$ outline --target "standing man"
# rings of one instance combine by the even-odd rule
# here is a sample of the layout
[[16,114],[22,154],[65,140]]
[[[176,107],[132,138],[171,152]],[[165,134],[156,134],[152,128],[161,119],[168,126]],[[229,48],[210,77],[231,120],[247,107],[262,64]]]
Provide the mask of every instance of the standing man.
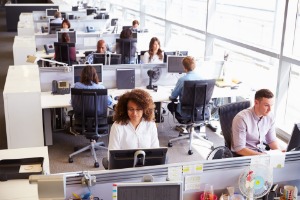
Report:
[[240,111],[234,118],[232,124],[232,145],[231,149],[235,152],[240,155],[247,156],[263,154],[263,151],[265,151],[265,147],[264,143],[268,145],[272,149],[279,149],[276,136],[275,127],[275,122],[273,114],[271,112],[272,107],[274,103],[273,97],[274,97],[273,93],[267,89],[261,89],[256,92],[255,96],[254,107],[250,108]]

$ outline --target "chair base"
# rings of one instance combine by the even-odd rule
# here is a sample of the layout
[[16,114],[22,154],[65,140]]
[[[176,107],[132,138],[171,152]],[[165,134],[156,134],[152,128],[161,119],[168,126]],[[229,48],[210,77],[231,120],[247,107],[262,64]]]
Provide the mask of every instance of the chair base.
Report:
[[73,159],[72,157],[89,149],[91,150],[91,154],[93,155],[95,161],[94,166],[94,167],[98,168],[99,167],[99,163],[97,159],[95,149],[100,149],[109,150],[105,147],[104,146],[104,142],[96,142],[95,140],[91,140],[91,141],[90,145],[84,147],[75,152],[73,152],[73,153],[69,155],[69,163],[73,163]]
[[182,132],[186,134],[180,136],[176,138],[170,139],[168,143],[168,147],[172,147],[173,146],[172,142],[184,139],[189,139],[189,149],[188,154],[191,155],[193,154],[192,147],[192,143],[194,136],[201,140],[203,142],[204,142],[209,145],[209,148],[214,149],[213,143],[207,140],[206,138],[206,134],[196,133],[194,129],[195,127],[192,125],[190,125],[183,129],[184,131]]

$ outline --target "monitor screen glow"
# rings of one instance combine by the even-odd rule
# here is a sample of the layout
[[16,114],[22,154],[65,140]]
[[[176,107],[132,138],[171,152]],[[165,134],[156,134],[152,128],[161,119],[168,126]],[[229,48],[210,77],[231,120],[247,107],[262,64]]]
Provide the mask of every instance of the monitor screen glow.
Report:
[[80,82],[81,73],[83,68],[88,65],[93,66],[96,70],[99,80],[100,83],[104,82],[103,81],[103,65],[101,64],[82,64],[78,65],[73,65],[74,69],[74,82],[73,87],[76,82]]
[[182,64],[182,61],[185,56],[168,56],[167,59],[167,63],[168,73],[185,73],[184,68]]
[[57,31],[57,40],[58,42],[62,42],[62,34],[64,33],[68,33],[70,37],[70,42],[75,43],[76,43],[77,37],[76,31]]

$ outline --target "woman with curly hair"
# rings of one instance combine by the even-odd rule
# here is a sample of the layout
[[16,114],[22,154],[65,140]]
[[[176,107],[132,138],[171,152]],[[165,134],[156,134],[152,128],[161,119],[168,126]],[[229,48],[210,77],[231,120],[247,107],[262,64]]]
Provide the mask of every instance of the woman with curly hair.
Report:
[[157,37],[153,37],[150,41],[149,45],[149,49],[148,51],[144,53],[143,59],[143,63],[163,63],[163,56],[164,58],[163,52],[160,47],[160,42],[158,38]]
[[114,119],[114,123],[111,128],[108,148],[109,150],[116,149],[124,149],[147,148],[155,148],[159,147],[158,135],[157,134],[157,129],[154,118],[154,111],[155,105],[150,95],[146,91],[139,89],[135,89],[130,92],[123,94],[119,99],[115,109]]

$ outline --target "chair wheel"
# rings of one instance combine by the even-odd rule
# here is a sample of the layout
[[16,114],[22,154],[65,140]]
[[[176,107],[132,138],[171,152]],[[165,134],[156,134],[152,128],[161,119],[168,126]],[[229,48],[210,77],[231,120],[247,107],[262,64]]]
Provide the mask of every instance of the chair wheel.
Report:
[[95,162],[94,165],[95,168],[99,168],[99,163],[97,162]]
[[168,147],[172,147],[173,146],[171,142],[169,142],[168,145]]
[[182,135],[183,134],[179,134],[178,137],[181,137]]
[[192,155],[193,153],[192,149],[191,151],[190,149],[188,152],[189,155]]
[[208,140],[208,137],[207,136],[203,136],[204,139]]
[[211,146],[211,150],[214,150],[214,146]]
[[73,158],[69,158],[69,163],[73,163]]

